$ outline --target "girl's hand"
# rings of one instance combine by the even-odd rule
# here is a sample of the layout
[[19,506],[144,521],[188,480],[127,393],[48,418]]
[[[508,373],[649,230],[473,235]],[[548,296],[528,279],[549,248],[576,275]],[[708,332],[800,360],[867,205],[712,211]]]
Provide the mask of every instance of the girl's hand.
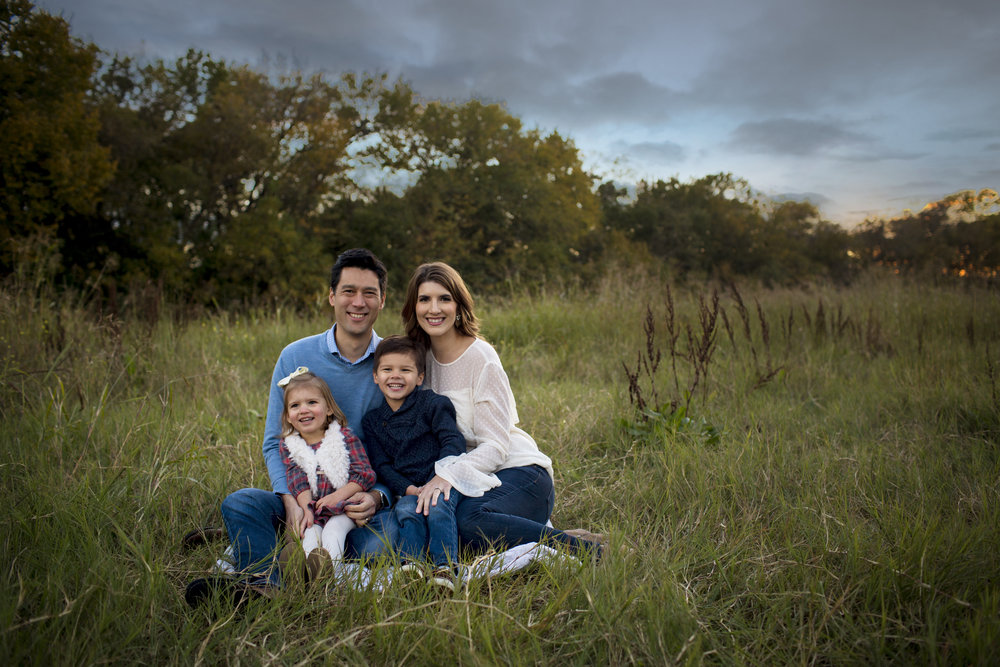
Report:
[[431,480],[421,487],[418,497],[415,511],[418,513],[422,512],[425,516],[429,515],[430,506],[436,506],[438,498],[442,496],[446,502],[450,497],[450,491],[452,487],[450,482],[436,474]]
[[333,494],[327,494],[321,498],[315,503],[315,508],[317,512],[325,507],[328,507],[332,509],[336,505],[338,501]]

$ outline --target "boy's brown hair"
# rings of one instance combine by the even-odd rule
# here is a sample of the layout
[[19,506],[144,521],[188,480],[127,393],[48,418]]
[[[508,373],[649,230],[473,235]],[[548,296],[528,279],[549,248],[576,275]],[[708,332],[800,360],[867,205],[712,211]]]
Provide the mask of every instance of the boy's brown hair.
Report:
[[376,349],[373,356],[374,363],[373,368],[377,371],[381,358],[387,354],[406,354],[413,359],[420,374],[425,374],[426,356],[426,349],[422,343],[410,337],[398,335],[391,335],[381,340]]

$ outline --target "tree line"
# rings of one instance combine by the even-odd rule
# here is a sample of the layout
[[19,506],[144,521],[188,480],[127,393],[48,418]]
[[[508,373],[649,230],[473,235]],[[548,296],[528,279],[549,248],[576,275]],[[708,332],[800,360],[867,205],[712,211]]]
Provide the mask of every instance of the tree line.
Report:
[[1000,269],[1000,216],[996,191],[962,192],[893,220],[871,220],[851,231],[823,219],[810,201],[771,201],[731,174],[641,182],[631,191],[588,173],[571,138],[527,127],[500,105],[471,100],[461,103],[422,99],[408,84],[379,75],[343,74],[337,79],[294,71],[265,73],[193,50],[175,61],[140,62],[71,37],[68,24],[22,0],[0,0],[0,216],[0,274],[11,275],[26,266],[44,266],[53,278],[111,301],[148,288],[185,302],[223,306],[271,301],[305,303],[316,297],[317,279],[341,249],[359,244],[374,249],[391,268],[398,289],[412,266],[429,259],[447,259],[481,290],[498,283],[550,279],[588,280],[611,265],[644,261],[664,264],[678,275],[725,279],[749,277],[775,285],[825,279],[846,282],[866,266],[885,265],[896,271],[995,277]]

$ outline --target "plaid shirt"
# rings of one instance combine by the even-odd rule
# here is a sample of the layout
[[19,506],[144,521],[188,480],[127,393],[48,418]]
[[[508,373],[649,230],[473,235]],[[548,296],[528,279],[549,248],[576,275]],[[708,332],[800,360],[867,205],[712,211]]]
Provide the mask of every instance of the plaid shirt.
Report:
[[[359,484],[363,490],[368,490],[375,484],[375,475],[361,441],[345,426],[341,430],[350,461],[347,481]],[[280,443],[280,454],[286,470],[288,488],[291,495],[296,498],[301,492],[310,490],[308,475],[291,458],[283,438]],[[318,494],[313,496],[313,502],[337,490],[321,469],[317,468],[317,478]],[[344,501],[331,508],[324,507],[318,512],[314,510],[316,523],[323,525],[332,516],[343,513]],[[318,448],[320,442],[315,445],[310,445],[314,450]]]

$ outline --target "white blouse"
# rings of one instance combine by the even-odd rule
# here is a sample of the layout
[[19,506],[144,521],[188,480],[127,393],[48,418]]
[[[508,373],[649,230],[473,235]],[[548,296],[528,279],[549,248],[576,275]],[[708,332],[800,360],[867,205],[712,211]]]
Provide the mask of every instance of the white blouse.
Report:
[[467,451],[464,455],[447,457],[437,462],[435,472],[448,481],[462,494],[473,497],[481,496],[486,491],[501,484],[494,473],[498,470],[535,464],[553,474],[551,459],[540,451],[531,436],[516,426],[518,419],[515,401],[506,373],[494,348],[483,339],[476,339],[460,357],[451,363],[441,364],[429,351],[425,382],[434,392],[447,396],[454,404],[459,429],[466,439]]

